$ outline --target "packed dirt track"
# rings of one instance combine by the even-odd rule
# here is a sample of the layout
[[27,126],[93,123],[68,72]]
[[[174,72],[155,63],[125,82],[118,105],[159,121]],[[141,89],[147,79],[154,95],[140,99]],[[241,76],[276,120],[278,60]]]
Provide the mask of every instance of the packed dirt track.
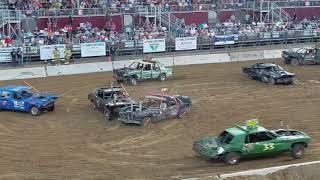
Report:
[[[320,66],[308,66],[292,67],[284,65],[281,60],[273,60],[280,65],[297,76],[295,84],[287,86],[281,85],[272,86],[264,83],[252,80],[243,75],[241,71],[242,66],[254,63],[255,61],[185,66],[174,66],[174,77],[166,82],[151,81],[140,83],[136,87],[126,86],[127,92],[137,100],[150,92],[159,92],[161,88],[168,87],[170,93],[191,96],[193,100],[193,107],[183,120],[173,119],[158,123],[150,124],[146,127],[134,126],[129,126],[116,121],[105,121],[102,114],[98,111],[93,110],[87,98],[88,93],[98,87],[111,85],[112,73],[101,73],[33,79],[25,80],[40,91],[57,93],[63,95],[57,102],[55,111],[51,113],[44,113],[37,118],[25,113],[11,112],[0,112],[0,179],[175,179],[195,177],[201,174],[219,174],[251,169],[311,161],[320,159]],[[239,165],[229,166],[220,161],[215,162],[204,160],[196,156],[192,150],[192,140],[205,136],[218,134],[223,130],[235,124],[243,124],[246,119],[258,118],[261,125],[268,128],[280,129],[280,119],[284,122],[285,127],[301,130],[309,134],[313,139],[303,158],[299,160],[293,160],[287,153],[274,157],[242,160]],[[1,81],[0,85],[15,84],[23,84],[23,80],[17,81]]]

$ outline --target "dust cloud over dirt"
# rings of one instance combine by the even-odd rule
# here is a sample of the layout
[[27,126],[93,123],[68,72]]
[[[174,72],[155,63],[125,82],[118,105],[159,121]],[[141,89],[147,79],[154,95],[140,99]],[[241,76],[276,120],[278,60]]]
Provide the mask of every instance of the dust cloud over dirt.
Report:
[[[273,86],[252,80],[243,75],[241,71],[241,66],[255,62],[244,62],[183,66],[174,67],[175,77],[165,82],[151,81],[140,83],[135,87],[126,86],[129,94],[138,100],[150,92],[159,92],[161,88],[168,87],[170,93],[191,96],[193,100],[193,107],[183,120],[174,119],[154,124],[150,124],[146,127],[124,125],[116,121],[105,121],[101,112],[93,110],[86,95],[96,87],[109,86],[112,80],[112,73],[101,73],[33,79],[26,80],[40,91],[64,94],[57,102],[55,111],[51,113],[45,113],[38,117],[33,117],[29,114],[13,112],[0,112],[0,179],[148,179],[188,178],[207,173],[216,174],[317,160],[320,156],[320,83],[319,66],[308,66],[294,67],[286,66],[279,61],[280,65],[297,75],[297,80],[294,85],[286,86],[279,85]],[[273,157],[243,160],[236,166],[228,166],[221,162],[215,162],[204,160],[195,156],[192,150],[192,141],[203,136],[215,135],[236,123],[241,125],[246,120],[251,118],[258,118],[261,125],[270,128],[280,128],[280,119],[284,122],[286,127],[297,129],[307,132],[313,139],[303,159],[293,160],[289,155],[285,154]],[[1,81],[0,85],[13,84],[22,84],[22,80],[17,81]]]

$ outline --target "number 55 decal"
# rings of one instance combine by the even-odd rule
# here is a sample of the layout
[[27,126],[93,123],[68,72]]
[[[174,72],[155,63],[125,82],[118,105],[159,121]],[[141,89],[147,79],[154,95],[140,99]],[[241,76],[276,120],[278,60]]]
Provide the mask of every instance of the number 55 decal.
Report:
[[274,148],[274,143],[270,143],[268,144],[264,144],[264,148],[263,151],[270,151],[274,149],[275,147]]

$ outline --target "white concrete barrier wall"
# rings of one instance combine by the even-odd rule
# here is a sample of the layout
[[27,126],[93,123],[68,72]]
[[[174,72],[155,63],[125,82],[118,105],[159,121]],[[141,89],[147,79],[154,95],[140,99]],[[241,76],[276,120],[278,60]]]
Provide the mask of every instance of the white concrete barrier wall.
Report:
[[0,80],[5,80],[22,79],[37,78],[42,77],[46,77],[46,72],[44,67],[35,67],[33,68],[23,68],[15,69],[1,70],[0,73]]
[[230,60],[233,61],[242,61],[255,60],[259,60],[264,59],[264,51],[252,51],[250,52],[239,52],[229,53],[230,57]]
[[[96,63],[74,64],[70,65],[54,66],[47,66],[47,70],[43,67],[2,70],[0,72],[0,80],[21,79],[34,78],[50,76],[69,75],[74,74],[78,74],[100,72],[112,71],[112,62],[98,62]],[[268,50],[245,52],[236,52],[216,54],[195,55],[187,56],[165,57],[155,58],[153,59],[163,63],[167,66],[180,65],[203,64],[212,63],[218,63],[238,61],[257,60],[279,58],[281,58],[282,51],[288,49],[280,49],[276,50]],[[121,68],[129,65],[136,60],[130,60],[128,61],[118,61],[114,62],[114,68]]]

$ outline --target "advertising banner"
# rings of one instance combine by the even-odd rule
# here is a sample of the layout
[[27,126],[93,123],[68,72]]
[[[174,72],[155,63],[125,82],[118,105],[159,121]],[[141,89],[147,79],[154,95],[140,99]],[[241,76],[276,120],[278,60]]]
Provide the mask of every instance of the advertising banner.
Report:
[[145,39],[147,40],[143,40],[143,53],[158,52],[162,52],[166,50],[165,47],[165,39]]
[[60,45],[48,45],[40,46],[40,59],[43,60],[48,60],[53,59],[53,52],[56,47],[57,47],[58,51],[59,49],[60,54],[60,58],[64,58],[64,50],[66,47],[65,43]]
[[215,36],[214,41],[214,45],[227,45],[234,44],[236,39],[237,38],[233,35],[224,35],[222,36]]
[[83,43],[79,46],[81,46],[81,57],[89,57],[102,56],[106,56],[106,47],[105,42],[99,42],[95,43]]
[[181,38],[176,38],[175,41],[175,49],[176,51],[183,50],[189,50],[196,49],[197,47],[197,38],[195,37],[183,37]]

